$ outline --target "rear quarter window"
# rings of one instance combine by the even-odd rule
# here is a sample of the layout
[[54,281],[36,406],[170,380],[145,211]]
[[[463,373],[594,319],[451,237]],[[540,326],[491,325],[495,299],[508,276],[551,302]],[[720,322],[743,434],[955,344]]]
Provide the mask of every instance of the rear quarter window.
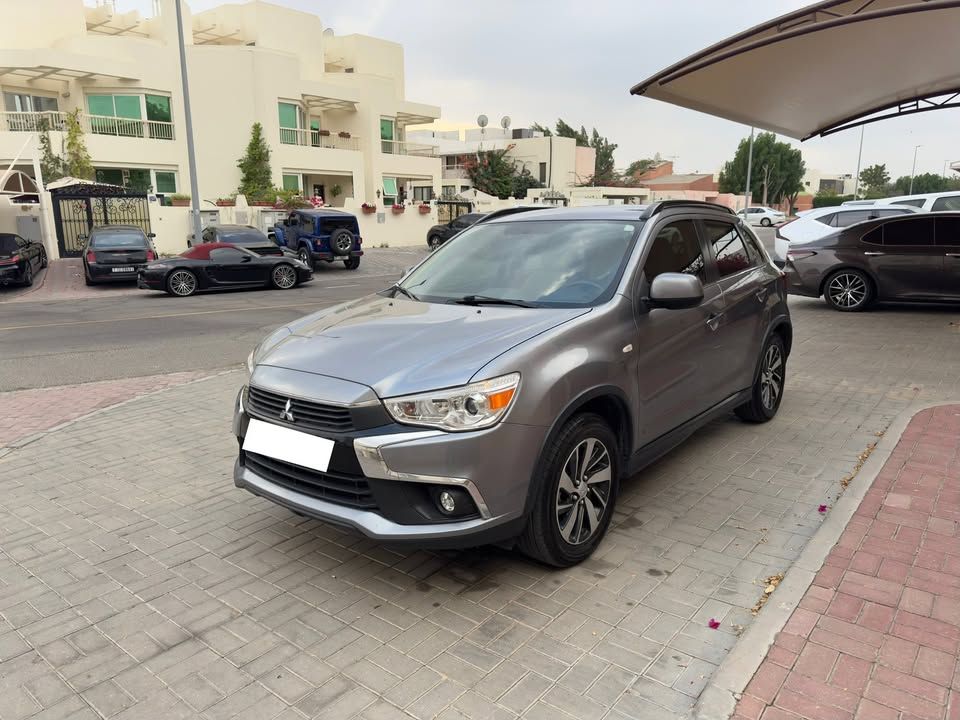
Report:
[[932,211],[936,212],[941,211],[960,211],[960,195],[943,197],[937,199],[933,204]]

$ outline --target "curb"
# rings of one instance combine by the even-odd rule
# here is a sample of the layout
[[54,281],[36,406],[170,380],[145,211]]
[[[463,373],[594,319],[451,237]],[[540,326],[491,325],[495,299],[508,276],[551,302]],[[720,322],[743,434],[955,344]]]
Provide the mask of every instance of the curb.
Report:
[[236,367],[212,372],[208,375],[154,390],[89,412],[46,429],[18,439],[4,446],[0,446],[0,460],[18,450],[48,435],[107,411],[153,396],[166,391],[206,381],[232,373],[242,371]]
[[35,277],[35,283],[29,288],[24,290],[13,297],[4,300],[0,300],[0,304],[11,303],[16,302],[42,288],[45,284],[50,267],[48,259],[48,264],[46,268],[41,268],[42,275],[38,284]]
[[835,503],[821,526],[808,542],[799,557],[788,569],[773,598],[777,603],[768,603],[725,658],[701,694],[693,715],[699,720],[727,720],[732,716],[740,696],[765,658],[776,636],[782,629],[812,583],[827,556],[842,535],[863,499],[892,453],[910,422],[917,413],[935,407],[960,404],[960,400],[948,401],[914,402],[894,418],[871,454],[842,496]]

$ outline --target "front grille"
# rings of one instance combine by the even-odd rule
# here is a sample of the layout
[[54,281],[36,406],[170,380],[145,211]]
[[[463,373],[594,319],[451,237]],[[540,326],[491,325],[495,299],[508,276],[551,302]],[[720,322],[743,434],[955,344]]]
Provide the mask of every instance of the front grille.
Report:
[[339,433],[349,432],[355,428],[350,409],[296,398],[289,398],[281,394],[249,386],[249,407],[253,413],[275,421],[279,421],[289,399],[291,405],[290,410],[294,417],[294,426],[301,429]]
[[299,493],[340,505],[366,510],[375,510],[377,506],[366,480],[363,476],[334,471],[321,472],[250,452],[244,452],[244,465],[256,474],[268,481]]

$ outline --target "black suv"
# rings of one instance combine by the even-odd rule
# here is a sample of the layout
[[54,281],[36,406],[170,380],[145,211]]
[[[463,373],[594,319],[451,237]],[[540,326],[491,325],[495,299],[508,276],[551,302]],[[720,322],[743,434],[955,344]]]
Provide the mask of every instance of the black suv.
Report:
[[460,216],[447,223],[435,225],[430,228],[427,234],[427,244],[431,249],[435,249],[452,237],[481,219],[486,215],[483,213],[469,213]]

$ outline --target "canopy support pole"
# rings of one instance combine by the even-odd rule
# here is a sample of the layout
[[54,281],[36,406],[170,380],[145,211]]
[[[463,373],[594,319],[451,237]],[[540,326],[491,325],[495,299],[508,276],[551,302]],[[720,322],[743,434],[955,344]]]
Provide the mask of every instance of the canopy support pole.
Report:
[[744,212],[750,203],[751,189],[752,161],[755,128],[751,126],[751,131],[749,143],[748,161],[746,179],[746,184],[744,196]]

